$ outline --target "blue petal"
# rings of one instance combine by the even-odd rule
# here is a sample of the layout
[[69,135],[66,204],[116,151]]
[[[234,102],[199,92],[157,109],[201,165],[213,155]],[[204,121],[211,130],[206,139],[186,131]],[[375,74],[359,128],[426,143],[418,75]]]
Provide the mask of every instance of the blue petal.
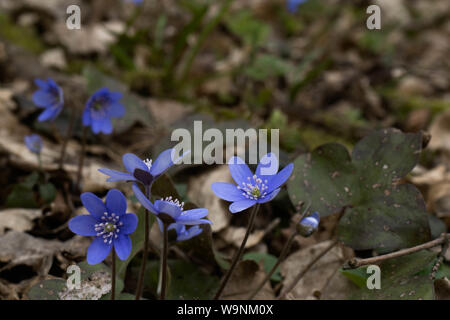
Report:
[[187,230],[181,231],[176,233],[178,234],[177,241],[185,241],[190,239],[202,233],[202,231],[204,230],[197,225],[192,227]]
[[138,200],[145,208],[151,212],[156,215],[159,213],[151,202],[142,192],[139,188],[136,183],[133,183],[132,188],[133,191],[135,195]]
[[82,122],[84,126],[88,126],[91,125],[91,118],[89,108],[85,108],[82,116]]
[[311,216],[307,217],[306,217],[301,220],[300,224],[304,226],[308,226],[314,228],[314,229],[318,227],[319,223],[320,222],[313,217]]
[[253,175],[249,168],[241,158],[236,156],[231,158],[230,159],[228,163],[230,172],[232,176],[236,183],[241,187],[243,183],[247,183],[248,179],[246,178],[250,177],[250,179]]
[[180,221],[197,220],[204,217],[208,215],[208,209],[202,208],[196,208],[198,209],[193,209],[182,212],[182,214],[177,218],[177,222]]
[[88,249],[87,254],[87,260],[88,264],[93,265],[97,264],[105,260],[111,250],[113,244],[109,244],[109,241],[105,244],[103,238],[100,237],[96,237],[92,242]]
[[130,237],[127,235],[120,235],[113,241],[114,243],[114,248],[117,255],[120,260],[125,260],[129,257],[132,247],[132,243]]
[[126,170],[132,174],[134,174],[135,169],[140,169],[144,171],[149,172],[149,170],[147,166],[140,158],[135,155],[131,153],[125,153],[122,158],[124,166],[125,166]]
[[319,222],[320,222],[320,216],[318,212],[316,211],[314,212],[309,216],[315,219]]
[[231,213],[235,213],[240,212],[252,206],[257,203],[255,200],[246,200],[248,199],[244,200],[237,201],[233,203],[229,206],[229,209]]
[[59,114],[60,109],[51,107],[46,109],[39,115],[38,120],[38,121],[43,122],[43,121],[52,120]]
[[97,235],[97,231],[95,231],[95,224],[99,222],[98,221],[90,215],[81,215],[71,219],[68,224],[69,229],[74,233],[83,236],[95,236]]
[[170,149],[163,151],[152,164],[151,168],[150,169],[150,173],[154,176],[158,176],[160,175],[170,168],[173,164],[173,156],[175,152],[174,149]]
[[193,225],[206,224],[210,224],[211,226],[212,222],[210,220],[206,219],[199,219],[195,220],[179,221],[177,221],[177,223],[185,225]]
[[104,174],[109,176],[109,178],[105,181],[109,182],[122,181],[136,181],[136,180],[133,175],[132,175],[129,173],[120,172],[115,170],[104,168],[100,168],[102,169],[98,169],[98,171]]
[[95,219],[100,220],[104,213],[105,212],[107,212],[106,208],[102,200],[92,193],[88,192],[81,194],[80,198],[83,205],[91,215],[93,215]]
[[267,197],[262,198],[257,201],[259,203],[265,203],[270,201],[276,197],[280,190],[279,188],[272,191],[272,192],[267,195],[265,196]]
[[41,89],[47,90],[48,89],[48,85],[46,81],[39,79],[35,79],[34,81],[36,85],[37,86]]
[[92,123],[91,127],[94,134],[98,134],[102,130],[103,122],[102,120],[94,119],[91,118]]
[[211,187],[212,191],[216,194],[215,195],[224,200],[229,201],[235,201],[244,200],[245,198],[242,193],[244,193],[242,191],[238,189],[236,185],[230,183],[220,182],[216,182],[211,185]]
[[155,208],[156,206],[158,212],[161,213],[165,213],[169,215],[173,218],[176,219],[181,215],[182,211],[182,209],[178,206],[168,201],[161,200],[157,200],[156,202],[155,200]]
[[133,233],[136,229],[138,224],[138,220],[137,216],[133,213],[127,213],[120,218],[120,220],[123,224],[124,225],[120,227],[120,231],[121,235],[122,233],[127,235]]
[[268,180],[268,183],[272,178],[278,171],[279,166],[279,162],[277,156],[273,153],[269,153],[262,157],[259,163],[255,172],[255,174],[261,178],[263,180]]
[[110,119],[109,118],[105,118],[100,121],[99,120],[101,128],[100,131],[104,133],[105,134],[111,134],[113,130],[112,124]]
[[42,108],[47,107],[51,105],[55,102],[55,96],[51,93],[47,91],[41,90],[39,90],[34,92],[32,99],[35,105]]
[[269,181],[268,186],[268,192],[270,192],[275,189],[279,188],[281,185],[285,183],[290,176],[293,170],[293,164],[291,163],[284,168]]
[[127,206],[127,202],[125,197],[120,191],[116,189],[112,189],[107,193],[106,200],[106,206],[108,210],[109,213],[114,213],[119,216],[124,215],[126,212]]
[[122,117],[125,113],[125,109],[123,105],[119,103],[112,103],[108,109],[108,116],[111,117],[117,118]]

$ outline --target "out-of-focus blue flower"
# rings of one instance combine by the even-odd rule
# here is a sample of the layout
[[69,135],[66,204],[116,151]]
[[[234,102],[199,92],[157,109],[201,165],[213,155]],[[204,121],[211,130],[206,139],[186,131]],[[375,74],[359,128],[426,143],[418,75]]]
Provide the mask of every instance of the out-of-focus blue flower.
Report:
[[113,247],[120,260],[126,260],[130,254],[132,246],[129,234],[133,233],[137,228],[138,220],[136,215],[132,213],[126,213],[127,205],[125,196],[118,190],[112,189],[107,194],[105,203],[99,198],[92,193],[83,193],[81,196],[81,201],[90,214],[78,216],[73,218],[69,221],[69,229],[75,233],[84,236],[91,236],[95,237],[88,249],[87,256],[87,262],[92,265],[102,262],[108,255]]
[[143,206],[157,217],[157,221],[161,230],[163,229],[163,223],[167,223],[171,228],[173,224],[182,225],[189,225],[212,224],[212,222],[207,219],[202,219],[208,215],[208,209],[204,208],[198,208],[184,211],[184,203],[180,203],[177,199],[172,199],[172,197],[168,197],[162,200],[156,200],[154,204],[143,194],[135,182],[132,186],[132,190],[139,201]]
[[158,156],[153,163],[151,159],[142,160],[135,155],[130,153],[124,154],[122,158],[124,166],[128,173],[105,168],[98,169],[100,172],[110,177],[106,180],[109,182],[120,181],[138,181],[147,186],[149,186],[160,176],[167,171],[170,167],[176,163],[191,151],[187,152],[180,157],[174,160],[175,153],[175,149],[169,149],[164,151]]
[[305,237],[308,237],[314,233],[317,229],[319,225],[320,221],[320,216],[318,212],[313,212],[311,215],[306,217],[301,220],[297,226],[297,229],[300,234]]
[[111,134],[113,130],[111,118],[118,118],[123,116],[125,112],[124,106],[119,102],[123,95],[119,92],[112,92],[106,88],[102,88],[95,92],[89,99],[84,110],[82,118],[83,124],[85,126],[90,126],[94,134],[102,132],[105,134]]
[[174,224],[168,229],[173,229],[176,231],[177,235],[177,241],[185,241],[190,239],[202,233],[203,229],[199,226],[197,225],[193,226],[188,229],[187,229],[185,225],[179,224]]
[[40,154],[43,144],[42,140],[40,136],[36,134],[31,134],[33,135],[25,136],[25,143],[28,149],[32,152],[36,154]]
[[294,13],[297,11],[299,6],[307,1],[308,0],[287,0],[287,8],[289,12]]
[[242,211],[258,203],[264,203],[272,200],[277,195],[280,190],[280,186],[288,179],[292,172],[293,168],[293,163],[289,164],[282,170],[278,173],[278,160],[275,154],[270,153],[262,157],[254,175],[249,168],[240,157],[232,157],[228,163],[230,172],[237,185],[223,182],[216,182],[212,184],[211,188],[216,195],[224,200],[234,202],[229,206],[229,210],[233,213]]
[[64,100],[63,93],[62,89],[50,78],[46,81],[35,78],[35,83],[39,88],[33,95],[33,101],[36,106],[45,109],[38,117],[38,121],[42,121],[53,120],[58,116],[62,109],[64,104]]
[[131,2],[137,5],[139,5],[143,3],[143,0],[123,0],[126,2]]

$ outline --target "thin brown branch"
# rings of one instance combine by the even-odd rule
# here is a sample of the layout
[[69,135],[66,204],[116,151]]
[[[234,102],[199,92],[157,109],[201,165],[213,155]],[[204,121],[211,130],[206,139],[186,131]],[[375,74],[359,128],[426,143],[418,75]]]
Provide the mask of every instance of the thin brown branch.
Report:
[[366,265],[378,264],[386,260],[390,259],[395,258],[409,254],[425,249],[433,248],[444,243],[449,241],[450,234],[443,233],[440,237],[436,239],[414,247],[404,249],[394,252],[387,254],[365,259],[355,258],[348,261],[344,267],[344,269],[352,269],[360,267]]

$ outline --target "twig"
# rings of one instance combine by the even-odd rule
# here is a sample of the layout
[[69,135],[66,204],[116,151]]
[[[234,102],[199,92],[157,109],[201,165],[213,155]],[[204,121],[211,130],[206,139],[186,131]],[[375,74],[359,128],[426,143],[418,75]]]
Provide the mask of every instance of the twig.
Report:
[[357,268],[361,266],[367,265],[378,264],[385,260],[395,258],[416,252],[424,249],[428,249],[442,244],[448,241],[450,234],[443,233],[439,238],[417,246],[405,249],[400,250],[395,252],[366,259],[354,258],[348,261],[344,267],[344,269],[352,269]]
[[437,260],[432,269],[431,277],[430,275],[431,280],[434,280],[436,276],[436,274],[440,267],[444,259],[444,258],[449,246],[449,240],[446,236],[445,239],[445,240],[441,250],[438,256]]
[[81,192],[81,186],[82,174],[84,162],[85,155],[86,149],[86,141],[87,131],[87,127],[83,127],[82,138],[82,142],[81,149],[80,153],[78,166],[77,175],[76,185],[79,191],[80,190]]
[[254,222],[259,208],[259,204],[256,204],[253,208],[245,235],[240,247],[238,251],[235,255],[233,259],[232,263],[225,276],[221,283],[221,285],[219,289],[214,297],[214,300],[218,300],[220,297],[230,278],[234,271],[237,264],[240,260],[244,251],[245,247],[247,241],[252,228],[253,228]]
[[336,239],[327,247],[317,256],[305,267],[305,269],[300,272],[296,277],[290,286],[289,286],[281,292],[277,299],[281,299],[285,298],[287,294],[291,292],[302,278],[312,267],[319,260],[328,252],[338,243],[338,239]]

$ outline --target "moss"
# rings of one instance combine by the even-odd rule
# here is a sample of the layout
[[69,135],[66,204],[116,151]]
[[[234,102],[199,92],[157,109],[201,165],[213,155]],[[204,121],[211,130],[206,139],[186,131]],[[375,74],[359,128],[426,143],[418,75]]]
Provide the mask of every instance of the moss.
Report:
[[6,14],[0,12],[0,36],[8,41],[21,47],[26,50],[36,54],[42,53],[45,49],[45,45],[34,32],[30,29],[23,27],[15,25]]

